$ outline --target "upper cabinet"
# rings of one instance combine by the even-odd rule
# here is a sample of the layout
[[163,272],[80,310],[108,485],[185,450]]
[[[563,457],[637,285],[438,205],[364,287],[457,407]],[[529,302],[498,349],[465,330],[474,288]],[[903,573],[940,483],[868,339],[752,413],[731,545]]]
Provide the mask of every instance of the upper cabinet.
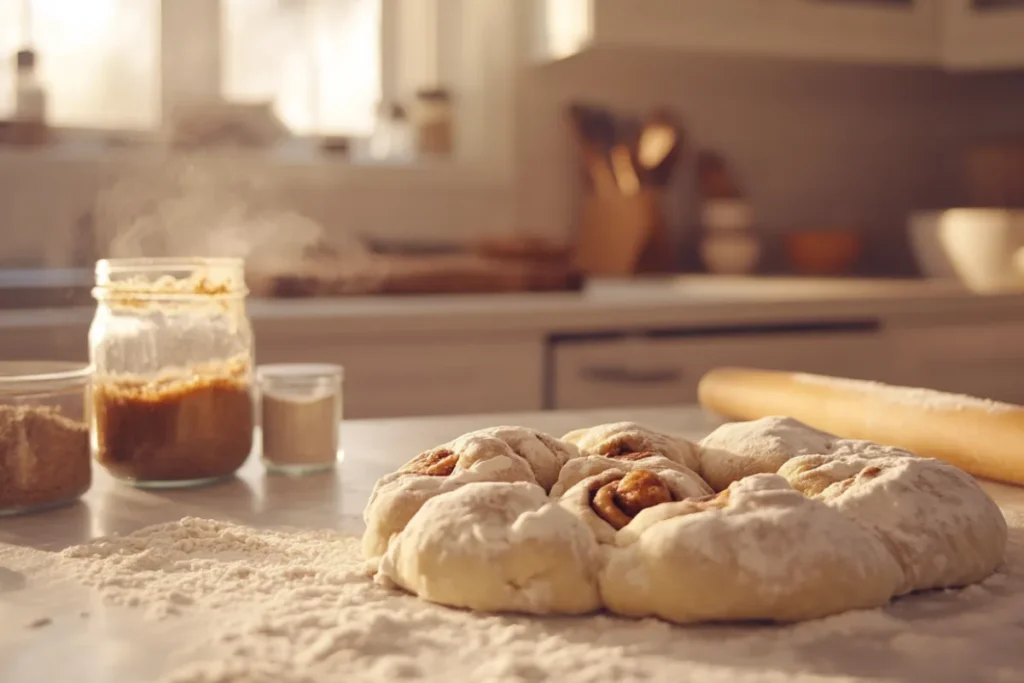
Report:
[[639,47],[661,49],[696,50],[852,63],[932,66],[959,69],[1024,68],[1024,0],[630,0],[539,0],[540,48],[545,59],[559,59],[596,47]]
[[942,23],[942,59],[945,66],[955,70],[987,70],[1024,68],[1024,0],[944,0]]

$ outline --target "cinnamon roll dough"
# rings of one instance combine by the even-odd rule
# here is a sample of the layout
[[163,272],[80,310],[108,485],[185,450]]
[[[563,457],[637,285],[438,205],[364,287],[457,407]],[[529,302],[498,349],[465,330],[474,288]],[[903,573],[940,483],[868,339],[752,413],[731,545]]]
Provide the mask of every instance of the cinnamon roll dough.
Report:
[[616,423],[568,433],[562,441],[533,430],[506,426],[472,433],[423,454],[377,484],[365,512],[364,553],[378,562],[377,576],[429,601],[477,610],[575,614],[604,608],[630,617],[653,616],[675,622],[746,620],[794,621],[882,605],[895,596],[917,590],[965,585],[988,577],[1001,563],[1007,539],[1006,525],[997,506],[970,476],[948,464],[871,442],[841,439],[782,416],[722,426],[697,445],[632,423]]
[[[706,496],[713,493],[702,480],[690,471],[661,458],[644,461],[626,461],[579,481],[562,496],[559,502],[566,509],[587,524],[600,544],[614,544],[617,531],[629,524],[641,510],[661,504]],[[660,460],[668,466],[658,466],[656,460]]]
[[884,545],[873,533],[820,502],[806,498],[777,475],[759,474],[734,483],[724,493],[707,500],[663,504],[641,511],[630,524],[619,531],[600,576],[601,601],[613,612],[632,617],[654,616],[676,623],[737,620],[799,621],[886,603],[903,579],[902,571]]
[[918,457],[908,451],[861,440],[843,439],[811,427],[790,417],[771,416],[751,421],[728,423],[719,427],[700,442],[700,475],[717,491],[723,490],[733,482],[754,474],[777,472],[790,459],[804,455],[836,456],[854,454],[863,457]]
[[580,614],[594,611],[601,607],[596,580],[601,558],[596,541],[582,522],[549,499],[541,487],[526,483],[471,483],[427,502],[392,542],[380,563],[379,576],[430,602],[488,612],[519,612],[535,614]]
[[563,436],[562,440],[576,446],[582,455],[619,457],[645,453],[665,457],[694,471],[699,467],[699,449],[697,445],[683,438],[659,432],[633,422],[617,422],[573,431]]
[[384,476],[376,482],[362,516],[366,525],[362,541],[364,555],[370,560],[382,556],[392,536],[400,532],[426,502],[434,497],[454,490],[467,483],[484,481],[527,482],[536,484],[536,475],[528,462],[514,452],[506,442],[493,436],[474,432],[462,436],[448,443],[420,454],[397,471]]
[[467,433],[448,443],[420,454],[394,473],[381,478],[376,484],[363,514],[367,529],[363,539],[364,556],[371,559],[383,554],[391,537],[402,529],[425,502],[431,498],[473,481],[535,482],[547,490],[555,483],[564,463],[580,455],[576,447],[537,430],[523,427],[500,426]]
[[512,450],[529,464],[536,478],[538,484],[546,490],[550,490],[557,480],[564,465],[572,459],[580,457],[580,453],[576,446],[534,429],[515,426],[500,426],[477,431],[473,433],[496,438],[506,443]]
[[671,470],[678,472],[688,480],[693,491],[690,495],[705,495],[713,492],[703,479],[689,468],[663,456],[646,453],[639,453],[612,457],[591,455],[578,457],[566,463],[550,492],[553,498],[560,498],[570,489],[585,479],[610,469],[622,469],[629,470],[644,468],[658,471]]
[[830,454],[839,438],[817,430],[789,417],[773,416],[751,421],[727,423],[714,430],[699,443],[700,474],[715,491],[722,491],[732,483],[748,476],[763,473],[775,473],[788,460],[802,454]]
[[836,456],[801,456],[784,464],[779,473],[797,489],[871,530],[884,542],[904,572],[904,580],[897,588],[897,594],[926,589],[962,586],[983,580],[997,569],[1002,561],[1007,540],[1007,525],[998,507],[970,476],[953,466],[939,460],[911,457],[867,457],[851,454]]

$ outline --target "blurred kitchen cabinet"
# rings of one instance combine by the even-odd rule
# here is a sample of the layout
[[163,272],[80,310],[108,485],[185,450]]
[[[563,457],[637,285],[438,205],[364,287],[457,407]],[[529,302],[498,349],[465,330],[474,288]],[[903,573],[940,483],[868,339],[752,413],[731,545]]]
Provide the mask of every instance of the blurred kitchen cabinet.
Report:
[[907,65],[936,65],[940,50],[939,20],[941,0],[775,0],[767,4],[772,6],[771,29],[772,52],[781,56],[859,63]]
[[481,335],[477,336],[433,334],[391,335],[368,339],[345,339],[336,334],[329,340],[326,335],[295,334],[296,329],[256,320],[254,324],[257,337],[256,355],[258,363],[297,362],[324,362],[344,365],[344,415],[353,419],[541,410],[544,369],[544,345],[542,335],[517,337]]
[[884,381],[891,381],[885,335],[876,328],[861,329],[779,332],[752,329],[709,334],[699,330],[634,337],[556,340],[553,345],[552,390],[547,407],[557,409],[582,409],[612,407],[691,404],[697,401],[697,386],[703,374],[715,367],[729,365],[824,374]]
[[593,47],[627,47],[714,51],[857,63],[907,64],[936,64],[940,49],[938,0],[716,0],[547,0],[540,3],[541,54],[548,59],[560,59]]
[[893,381],[903,385],[928,387],[943,391],[972,395],[1020,404],[1024,404],[1024,323],[1008,321],[976,322],[968,324],[936,324],[895,329],[890,334],[892,355],[896,374]]
[[[91,317],[91,312],[76,322],[53,322],[43,319],[16,324],[7,323],[0,327],[0,360],[51,360],[88,363],[89,353],[87,340]],[[46,318],[31,312],[25,312],[26,317]],[[13,311],[10,316],[19,316],[21,312]]]
[[1024,0],[945,0],[943,6],[942,29],[942,59],[946,67],[953,70],[990,70],[1024,68]]

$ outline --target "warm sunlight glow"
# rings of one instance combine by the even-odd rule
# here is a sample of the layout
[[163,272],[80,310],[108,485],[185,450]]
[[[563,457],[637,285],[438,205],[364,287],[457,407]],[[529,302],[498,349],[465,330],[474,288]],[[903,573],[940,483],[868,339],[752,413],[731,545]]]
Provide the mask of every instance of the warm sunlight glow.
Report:
[[282,2],[278,0],[223,0],[224,22],[222,28],[224,40],[224,88],[226,98],[246,101],[272,101],[279,116],[290,129],[299,133],[369,133],[373,124],[376,103],[380,98],[380,32],[381,0],[308,0],[304,2]]
[[48,119],[52,125],[110,128],[150,128],[158,122],[159,0],[0,0],[0,118],[12,109],[14,101],[14,55],[19,49],[30,46],[38,52],[38,73],[48,93]]
[[547,0],[545,14],[549,55],[554,58],[567,57],[579,51],[589,38],[592,30],[592,0]]

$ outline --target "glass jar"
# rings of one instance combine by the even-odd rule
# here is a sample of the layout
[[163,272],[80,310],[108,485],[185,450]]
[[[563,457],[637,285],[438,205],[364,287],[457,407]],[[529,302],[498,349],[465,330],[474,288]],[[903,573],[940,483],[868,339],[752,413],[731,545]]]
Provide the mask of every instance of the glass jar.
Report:
[[430,157],[450,157],[454,149],[452,104],[449,92],[443,89],[419,90],[416,95],[413,119],[416,126],[418,151],[421,156]]
[[91,470],[86,402],[90,368],[81,363],[34,361],[0,362],[0,515],[42,510],[74,502],[88,490],[91,484]]
[[245,309],[244,269],[242,259],[165,259],[105,259],[97,262],[94,295],[98,305],[89,334],[89,347],[94,371],[92,397],[93,457],[115,477],[145,487],[182,487],[204,484],[228,477],[239,469],[252,450],[254,421],[253,360],[253,334]]
[[343,367],[330,364],[276,364],[260,366],[257,370],[260,401],[260,421],[262,461],[268,470],[296,475],[318,472],[333,468],[339,459],[340,425],[342,418],[342,393]]

